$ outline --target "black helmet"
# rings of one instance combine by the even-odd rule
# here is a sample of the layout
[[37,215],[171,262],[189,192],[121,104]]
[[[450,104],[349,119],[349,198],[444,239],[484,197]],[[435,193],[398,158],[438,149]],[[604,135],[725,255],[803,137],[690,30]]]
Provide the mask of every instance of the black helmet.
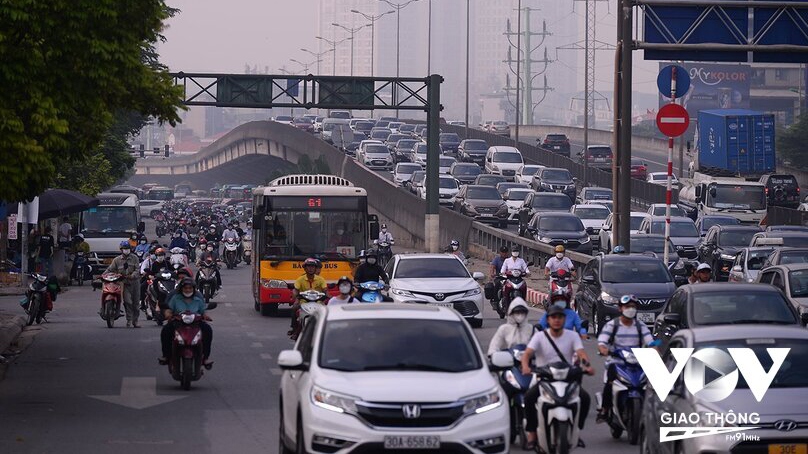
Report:
[[367,258],[374,257],[372,258],[377,258],[378,254],[376,250],[374,249],[370,249],[365,252],[365,257]]
[[338,286],[344,282],[349,283],[347,284],[353,285],[353,283],[351,279],[347,276],[343,276],[338,279],[337,284]]
[[195,290],[196,288],[196,284],[194,280],[189,277],[186,277],[181,280],[179,288],[181,289],[186,286],[189,285]]
[[458,248],[460,244],[458,240],[453,240],[450,242],[450,246],[458,246]]

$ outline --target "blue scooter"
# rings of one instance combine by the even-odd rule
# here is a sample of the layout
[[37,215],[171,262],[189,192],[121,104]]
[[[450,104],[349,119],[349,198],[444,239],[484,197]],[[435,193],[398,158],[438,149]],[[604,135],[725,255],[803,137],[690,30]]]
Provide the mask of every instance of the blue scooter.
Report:
[[[630,348],[622,347],[615,347],[609,355],[620,360],[614,363],[616,374],[611,386],[612,390],[612,406],[608,410],[607,422],[610,427],[612,437],[618,439],[625,430],[630,444],[635,446],[638,442],[645,390],[647,379],[644,372]],[[598,408],[602,406],[602,394],[597,392]]]
[[356,284],[359,292],[359,300],[364,303],[372,303],[390,301],[380,292],[386,287],[383,281],[369,281]]

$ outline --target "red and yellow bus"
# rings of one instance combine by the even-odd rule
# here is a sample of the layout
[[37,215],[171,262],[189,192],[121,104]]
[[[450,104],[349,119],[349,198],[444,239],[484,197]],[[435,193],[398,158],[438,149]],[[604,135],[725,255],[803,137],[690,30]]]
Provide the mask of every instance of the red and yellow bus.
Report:
[[352,276],[359,252],[367,248],[369,240],[378,236],[378,221],[376,216],[368,214],[367,194],[365,189],[356,187],[344,178],[328,175],[291,175],[279,178],[253,191],[253,247],[255,258],[253,265],[253,290],[255,309],[263,315],[275,315],[281,305],[291,305],[293,301],[293,282],[304,273],[301,262],[310,257],[318,258],[323,264],[321,275],[329,285],[330,292],[336,293],[335,283],[342,276]]

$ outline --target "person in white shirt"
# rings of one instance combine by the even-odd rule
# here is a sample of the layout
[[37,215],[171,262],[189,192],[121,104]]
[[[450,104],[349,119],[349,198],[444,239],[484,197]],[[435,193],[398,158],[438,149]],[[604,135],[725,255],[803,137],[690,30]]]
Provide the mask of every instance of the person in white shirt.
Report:
[[348,276],[342,276],[337,283],[340,293],[340,294],[329,299],[327,305],[332,306],[356,303],[361,302],[352,295],[353,287],[353,282]]
[[379,233],[378,242],[381,243],[386,242],[392,244],[394,243],[394,239],[392,235],[388,230],[388,226],[385,224],[381,224],[381,228]]
[[528,266],[524,259],[519,256],[519,246],[514,245],[511,250],[511,257],[505,259],[501,268],[500,272],[507,275],[513,270],[517,269],[521,271],[523,275],[529,275],[530,273]]
[[571,260],[565,256],[565,250],[564,246],[559,245],[555,247],[555,256],[551,258],[546,262],[545,269],[545,277],[549,277],[553,273],[561,269],[563,269],[572,274],[573,278],[575,277],[575,267]]

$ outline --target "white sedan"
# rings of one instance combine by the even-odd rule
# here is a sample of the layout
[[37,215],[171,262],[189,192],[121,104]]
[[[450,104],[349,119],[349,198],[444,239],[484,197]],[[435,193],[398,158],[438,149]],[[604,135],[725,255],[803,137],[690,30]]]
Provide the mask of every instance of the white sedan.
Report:
[[[650,183],[663,186],[667,186],[667,172],[652,172],[647,175],[646,181]],[[672,188],[678,188],[680,183],[675,174],[672,174]]]

